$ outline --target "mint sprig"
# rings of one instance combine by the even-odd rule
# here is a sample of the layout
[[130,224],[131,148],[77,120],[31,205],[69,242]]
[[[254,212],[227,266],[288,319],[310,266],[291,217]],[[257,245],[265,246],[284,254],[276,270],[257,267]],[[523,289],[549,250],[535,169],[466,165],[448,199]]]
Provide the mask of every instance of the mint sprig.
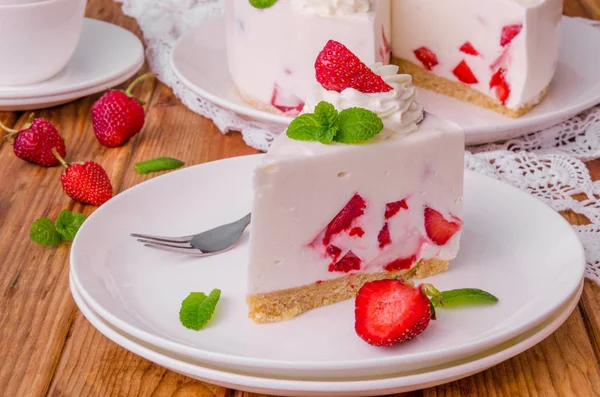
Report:
[[59,244],[62,240],[61,234],[57,231],[55,226],[51,219],[44,217],[36,220],[32,225],[29,232],[31,240],[41,245],[48,246],[55,246]]
[[249,3],[256,8],[262,9],[271,7],[272,6],[278,1],[276,0],[249,0]]
[[213,289],[208,296],[202,292],[193,292],[188,295],[182,303],[179,314],[180,320],[184,327],[197,331],[205,327],[212,317],[216,308],[216,306],[220,298],[221,292],[219,289]]
[[58,216],[55,223],[57,230],[65,241],[73,241],[77,232],[87,218],[84,214],[79,213],[75,213],[68,210],[63,210]]
[[31,240],[41,245],[50,246],[55,246],[64,241],[72,241],[81,226],[87,218],[84,214],[72,212],[68,210],[62,210],[55,222],[46,217],[39,218],[34,222],[30,228],[29,234]]
[[306,141],[316,141],[326,144],[333,142],[333,141],[348,144],[354,144],[363,142],[368,140],[379,133],[384,128],[383,123],[379,117],[373,112],[362,108],[351,108],[338,112],[333,105],[324,101],[322,101],[317,104],[313,113],[305,113],[295,118],[290,124],[286,133],[291,139]]
[[157,158],[135,163],[134,167],[137,172],[141,174],[146,174],[152,172],[156,172],[166,170],[170,170],[178,168],[186,164],[182,161],[174,158],[166,157],[157,157]]

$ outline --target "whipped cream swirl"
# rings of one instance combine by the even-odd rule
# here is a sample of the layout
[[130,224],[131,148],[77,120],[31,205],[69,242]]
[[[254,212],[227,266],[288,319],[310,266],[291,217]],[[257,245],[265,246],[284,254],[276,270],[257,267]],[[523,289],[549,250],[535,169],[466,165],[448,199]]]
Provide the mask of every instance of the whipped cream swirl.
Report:
[[324,16],[345,15],[360,13],[367,13],[370,9],[372,0],[291,0],[292,7],[299,12],[312,13]]
[[394,89],[388,92],[370,93],[364,93],[352,88],[345,89],[341,92],[323,89],[319,84],[308,97],[302,113],[312,113],[319,102],[324,101],[331,103],[338,111],[354,107],[359,107],[367,109],[377,114],[384,124],[384,129],[372,139],[386,139],[395,134],[406,134],[416,131],[419,123],[423,118],[423,106],[416,99],[416,90],[412,83],[412,76],[405,74],[397,74],[399,68],[395,65],[384,65],[379,62],[370,67],[374,72],[382,77],[385,82]]

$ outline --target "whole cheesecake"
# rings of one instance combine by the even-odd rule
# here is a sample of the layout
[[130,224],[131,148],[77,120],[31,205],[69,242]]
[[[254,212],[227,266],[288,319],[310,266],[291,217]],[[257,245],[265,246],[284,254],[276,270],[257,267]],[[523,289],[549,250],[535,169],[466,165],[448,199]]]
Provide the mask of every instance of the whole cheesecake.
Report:
[[[254,176],[253,221],[250,243],[248,294],[249,316],[258,323],[286,320],[312,309],[353,297],[365,282],[387,278],[408,279],[429,276],[445,270],[458,253],[462,229],[462,206],[464,154],[464,133],[458,126],[425,113],[415,97],[415,89],[408,74],[398,74],[398,66],[377,63],[368,68],[341,43],[330,41],[316,59],[315,70],[320,82],[308,96],[305,107],[285,133],[276,138]],[[368,135],[377,126],[376,135]]]
[[313,65],[315,57],[326,41],[330,39],[341,41],[367,64],[392,62],[400,66],[400,72],[412,75],[416,85],[513,117],[520,117],[544,99],[556,69],[559,40],[559,24],[562,12],[562,0],[280,0],[274,1],[226,0],[226,25],[228,60],[230,74],[241,96],[252,106],[270,112],[294,116],[301,112],[310,87],[315,83]]

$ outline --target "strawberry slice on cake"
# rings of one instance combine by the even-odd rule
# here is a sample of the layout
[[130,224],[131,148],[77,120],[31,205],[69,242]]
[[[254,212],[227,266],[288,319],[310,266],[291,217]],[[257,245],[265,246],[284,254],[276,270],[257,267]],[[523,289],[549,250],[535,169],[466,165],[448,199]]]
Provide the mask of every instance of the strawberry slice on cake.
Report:
[[396,66],[377,63],[369,67],[339,41],[329,40],[315,60],[315,75],[319,84],[307,98],[302,112],[274,142],[254,175],[253,224],[251,233],[247,299],[250,317],[257,323],[274,322],[292,318],[306,311],[354,297],[365,283],[376,280],[421,278],[444,271],[457,254],[463,225],[462,209],[464,135],[459,127],[428,114],[425,118],[409,75],[399,74]]

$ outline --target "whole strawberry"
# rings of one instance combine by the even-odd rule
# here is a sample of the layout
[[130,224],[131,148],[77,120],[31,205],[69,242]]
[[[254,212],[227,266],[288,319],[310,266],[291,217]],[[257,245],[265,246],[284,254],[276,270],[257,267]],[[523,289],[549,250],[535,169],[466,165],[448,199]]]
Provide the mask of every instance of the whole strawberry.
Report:
[[78,202],[100,206],[111,198],[113,194],[111,182],[105,170],[99,164],[90,161],[82,163],[68,164],[54,149],[53,152],[57,159],[66,167],[66,171],[62,174],[61,179],[62,185],[64,190],[69,197]]
[[56,166],[59,162],[52,152],[53,147],[62,156],[66,156],[66,148],[63,140],[54,126],[48,121],[42,118],[33,118],[33,113],[29,118],[26,127],[20,130],[16,130],[8,128],[0,123],[0,128],[10,133],[4,139],[14,139],[13,146],[13,150],[16,156],[26,161],[46,167]]
[[95,135],[102,145],[109,147],[117,147],[122,145],[130,138],[139,132],[145,124],[145,114],[142,101],[132,95],[132,89],[141,81],[147,78],[155,76],[152,74],[146,74],[139,77],[133,81],[126,91],[118,90],[111,90],[105,94],[95,102],[92,108],[92,122]]
[[428,326],[431,319],[435,319],[435,313],[432,305],[427,295],[431,296],[441,304],[442,300],[441,293],[429,284],[423,284],[416,288],[399,280],[380,280],[367,283],[359,290],[355,302],[355,330],[358,335],[369,344],[377,346],[392,346],[410,340],[423,332]]

